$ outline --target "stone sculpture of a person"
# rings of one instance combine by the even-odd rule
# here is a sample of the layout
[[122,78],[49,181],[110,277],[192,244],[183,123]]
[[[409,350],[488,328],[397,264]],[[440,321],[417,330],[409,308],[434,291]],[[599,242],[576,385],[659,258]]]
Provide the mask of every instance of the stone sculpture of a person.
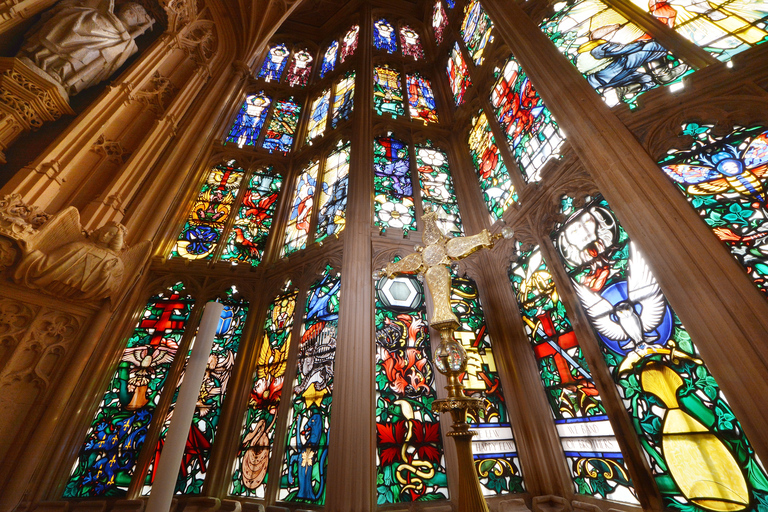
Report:
[[73,95],[110,77],[132,55],[138,51],[135,39],[153,26],[154,21],[142,6],[134,2],[123,3],[114,13],[114,0],[62,0],[44,14],[42,19],[26,36],[18,57],[35,66],[49,75],[63,87],[69,95]]

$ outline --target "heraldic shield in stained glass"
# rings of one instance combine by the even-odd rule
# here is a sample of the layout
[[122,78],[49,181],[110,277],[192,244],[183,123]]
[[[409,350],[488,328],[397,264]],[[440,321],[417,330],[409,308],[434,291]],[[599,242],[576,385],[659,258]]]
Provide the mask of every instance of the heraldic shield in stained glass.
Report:
[[558,252],[602,349],[603,356],[634,426],[659,490],[667,507],[688,512],[758,510],[768,502],[768,479],[726,399],[698,353],[693,341],[666,299],[638,247],[632,243],[605,200],[597,198],[571,214],[552,236]]
[[413,194],[413,187],[410,175],[410,164],[407,145],[402,141],[389,137],[374,138],[374,206],[375,224],[383,230],[389,228],[402,230],[404,234],[416,230],[416,224]]
[[248,95],[239,111],[231,129],[226,139],[226,142],[233,142],[239,147],[256,145],[270,106],[272,100],[262,92],[261,93]]
[[388,114],[394,118],[405,115],[405,111],[403,103],[401,76],[399,72],[386,66],[374,67],[374,110],[379,115]]

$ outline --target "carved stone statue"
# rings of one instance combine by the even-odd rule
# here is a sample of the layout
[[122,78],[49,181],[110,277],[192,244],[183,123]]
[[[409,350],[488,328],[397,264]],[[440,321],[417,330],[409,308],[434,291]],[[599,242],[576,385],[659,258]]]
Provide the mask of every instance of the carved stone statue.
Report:
[[154,21],[142,6],[134,2],[123,3],[114,14],[114,0],[61,0],[47,12],[26,36],[18,57],[28,65],[33,64],[61,85],[69,95],[73,95],[108,78],[138,49],[134,40],[152,26]]

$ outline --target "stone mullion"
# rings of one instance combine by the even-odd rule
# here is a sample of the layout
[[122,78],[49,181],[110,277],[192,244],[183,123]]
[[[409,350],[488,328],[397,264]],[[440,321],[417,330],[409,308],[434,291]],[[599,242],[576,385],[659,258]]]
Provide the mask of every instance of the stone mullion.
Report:
[[414,205],[414,211],[417,230],[422,226],[421,219],[424,213],[427,213],[424,210],[423,198],[419,176],[418,167],[416,160],[416,149],[413,140],[413,135],[411,131],[407,146],[408,146],[409,156],[409,173],[412,183],[412,193]]
[[453,133],[448,150],[450,166],[464,229],[467,235],[473,235],[491,226],[490,216],[479,185],[477,175],[469,151],[469,147],[466,139],[467,133]]
[[[643,249],[648,262],[667,297],[686,327],[731,404],[759,457],[768,460],[768,438],[762,435],[768,416],[760,398],[768,389],[768,346],[759,342],[768,330],[768,306],[743,270],[664,175],[634,136],[611,111],[578,71],[557,49],[516,3],[485,0],[484,5],[494,21],[499,36],[503,38],[531,79],[546,104],[563,128],[573,149],[620,219],[632,239]],[[754,393],[744,394],[742,389],[752,389]]]
[[289,163],[287,169],[283,174],[283,182],[281,188],[270,234],[267,241],[261,264],[272,263],[280,259],[283,246],[285,242],[285,234],[288,221],[290,216],[293,200],[296,190],[298,176],[304,170],[301,168],[297,168],[296,160],[292,158]]

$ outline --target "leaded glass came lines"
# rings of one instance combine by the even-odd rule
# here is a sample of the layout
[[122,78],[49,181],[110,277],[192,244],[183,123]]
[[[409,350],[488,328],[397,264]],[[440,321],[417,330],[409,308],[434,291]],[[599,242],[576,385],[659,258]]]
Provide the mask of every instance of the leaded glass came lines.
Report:
[[298,178],[291,209],[285,232],[285,242],[280,256],[286,256],[294,252],[306,248],[309,233],[310,223],[319,168],[319,162],[315,161],[308,164]]
[[423,121],[425,125],[431,122],[435,124],[438,120],[436,110],[436,105],[434,96],[432,92],[430,81],[417,73],[407,75],[407,82],[409,109],[411,119]]
[[396,118],[396,117],[405,115],[402,92],[401,76],[399,72],[388,67],[374,67],[374,108],[377,114],[382,115],[386,113]]
[[321,136],[326,129],[331,91],[327,89],[321,93],[321,95],[312,102],[308,127],[307,142],[310,142],[314,139]]
[[492,31],[493,24],[489,17],[480,4],[479,0],[470,0],[465,9],[465,15],[460,28],[460,33],[465,44],[476,66],[482,65],[483,60],[482,55],[487,44],[493,41]]
[[457,202],[455,189],[449,168],[447,154],[443,151],[430,145],[415,145],[417,167],[420,185],[422,204],[424,212],[432,210],[438,211],[438,218],[437,223],[443,233],[449,236],[462,236],[464,232]]
[[251,146],[255,146],[257,142],[262,128],[272,101],[270,97],[262,93],[248,95],[239,111],[231,129],[226,139],[226,142],[232,142],[237,144],[241,149],[244,145]]
[[291,150],[299,118],[301,108],[300,105],[291,100],[280,100],[276,102],[271,120],[263,142],[262,147],[272,152],[276,150],[286,154]]
[[500,219],[503,213],[511,204],[517,200],[517,195],[499,151],[487,120],[485,113],[480,113],[473,121],[473,126],[470,132],[468,142],[470,153],[489,212],[493,221]]
[[339,46],[338,41],[333,40],[329,45],[323,57],[320,74],[320,78],[323,78],[326,74],[330,72],[334,69]]
[[336,128],[340,121],[348,119],[353,110],[354,102],[355,76],[355,71],[350,71],[337,81],[335,85],[335,92],[333,106],[333,113],[331,123],[332,128]]
[[345,228],[350,152],[350,144],[340,142],[337,148],[326,158],[319,203],[318,218],[315,241],[319,242],[330,236],[339,234]]
[[291,86],[300,86],[302,87],[307,85],[311,72],[313,58],[307,50],[299,50],[294,53],[293,59],[286,75],[286,83]]
[[461,106],[464,102],[464,95],[471,84],[469,73],[457,41],[451,51],[447,64],[447,72],[451,90],[456,106]]
[[279,81],[282,73],[287,63],[290,52],[284,44],[277,44],[270,48],[259,73],[259,78],[263,78],[267,82],[274,80]]
[[432,27],[437,45],[440,45],[443,41],[444,33],[448,24],[447,13],[446,13],[441,0],[437,0],[434,5],[432,19]]
[[407,145],[402,141],[389,137],[374,138],[374,204],[375,224],[383,230],[389,228],[402,230],[404,234],[416,230],[416,224],[413,194],[413,187],[410,174],[410,166]]
[[407,25],[401,27],[400,32],[400,40],[401,50],[403,55],[413,57],[415,61],[424,58],[424,53],[418,33]]
[[349,57],[353,55],[358,45],[359,25],[353,25],[345,35],[342,41],[342,44],[339,56],[339,60],[342,64]]
[[374,22],[374,45],[377,49],[386,51],[387,53],[394,54],[397,50],[397,44],[394,27],[385,19],[382,18]]

